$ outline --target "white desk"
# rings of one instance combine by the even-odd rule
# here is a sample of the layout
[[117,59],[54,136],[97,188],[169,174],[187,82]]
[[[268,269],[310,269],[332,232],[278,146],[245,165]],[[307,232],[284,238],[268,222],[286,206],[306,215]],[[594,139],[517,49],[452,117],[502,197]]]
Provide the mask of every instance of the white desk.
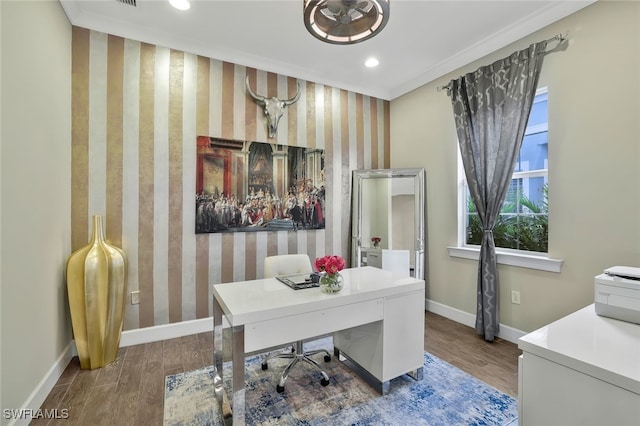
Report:
[[244,360],[246,354],[334,332],[334,344],[336,351],[350,360],[360,373],[366,372],[370,381],[378,382],[383,393],[387,388],[389,379],[411,372],[417,379],[422,376],[424,345],[424,308],[425,292],[424,281],[413,278],[393,279],[391,272],[370,267],[343,269],[344,287],[340,293],[332,295],[322,293],[319,288],[294,290],[273,278],[213,285],[214,301],[214,362],[217,372],[215,383],[217,399],[222,402],[222,315],[226,317],[232,329],[232,403],[234,424],[244,424],[245,405],[244,392]]
[[519,360],[519,425],[534,425],[617,425],[640,425],[640,325],[625,322],[596,315],[593,304],[535,331],[519,339],[519,346],[523,352]]

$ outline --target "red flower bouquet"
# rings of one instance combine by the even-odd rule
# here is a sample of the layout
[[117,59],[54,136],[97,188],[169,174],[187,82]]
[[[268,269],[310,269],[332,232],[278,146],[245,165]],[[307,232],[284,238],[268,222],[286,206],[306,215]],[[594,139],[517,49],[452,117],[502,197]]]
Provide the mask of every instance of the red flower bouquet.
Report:
[[345,260],[339,256],[334,256],[328,255],[323,257],[315,259],[315,265],[316,269],[320,272],[325,272],[330,275],[333,275],[344,269],[345,265]]

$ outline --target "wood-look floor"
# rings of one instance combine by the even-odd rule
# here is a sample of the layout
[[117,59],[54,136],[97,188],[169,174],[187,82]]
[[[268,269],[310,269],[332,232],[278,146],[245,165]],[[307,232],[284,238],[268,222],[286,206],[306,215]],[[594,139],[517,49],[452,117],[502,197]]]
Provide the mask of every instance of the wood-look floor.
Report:
[[[81,371],[77,357],[73,359],[41,407],[48,410],[57,409],[59,414],[68,409],[68,418],[55,420],[35,419],[30,425],[119,425],[161,425],[163,418],[164,379],[166,375],[192,370],[213,364],[212,332],[168,340],[122,348],[116,361],[100,369]],[[501,391],[516,398],[517,392],[517,358],[521,353],[515,344],[497,338],[493,343],[485,342],[473,329],[427,311],[425,319],[425,350],[471,374]]]

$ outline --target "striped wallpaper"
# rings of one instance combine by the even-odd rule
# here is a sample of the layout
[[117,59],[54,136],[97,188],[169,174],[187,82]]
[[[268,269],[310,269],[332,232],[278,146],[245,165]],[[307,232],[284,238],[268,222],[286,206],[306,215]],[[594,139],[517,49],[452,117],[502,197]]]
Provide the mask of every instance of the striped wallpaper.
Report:
[[[126,305],[125,330],[209,317],[211,313],[211,284],[261,277],[264,256],[303,252],[313,258],[326,254],[349,256],[351,170],[389,167],[389,102],[312,82],[300,81],[302,94],[298,102],[290,107],[280,121],[277,138],[268,140],[263,111],[246,93],[243,81],[248,74],[253,90],[264,95],[290,99],[296,92],[297,79],[85,29],[73,27],[72,100],[72,244],[74,250],[86,245],[90,237],[91,216],[104,215],[106,238],[125,251],[128,257],[128,291],[140,290],[140,305]],[[207,234],[195,234],[195,188],[196,138],[200,135],[325,149],[327,186],[326,230]]]

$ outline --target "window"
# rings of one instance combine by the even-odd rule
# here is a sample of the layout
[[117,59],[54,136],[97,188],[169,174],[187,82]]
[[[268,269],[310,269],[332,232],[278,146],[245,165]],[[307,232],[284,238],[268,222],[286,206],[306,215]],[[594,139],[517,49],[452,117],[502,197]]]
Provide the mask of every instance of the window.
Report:
[[[541,88],[536,93],[525,134],[510,186],[504,201],[501,213],[494,228],[494,236],[498,263],[553,272],[560,272],[563,261],[559,259],[552,259],[548,257],[548,158],[548,94],[546,88]],[[476,211],[467,187],[461,159],[459,154],[459,242],[457,247],[448,247],[450,256],[477,260],[479,256],[479,247],[482,231]]]
[[[494,239],[497,248],[501,248],[544,253],[548,252],[548,207],[547,203],[548,185],[548,124],[547,91],[545,87],[536,93],[524,138],[508,192],[503,203],[502,209],[494,228]],[[465,181],[463,181],[465,199],[463,216],[464,220],[464,245],[479,245],[482,237],[482,227]]]
[[[548,136],[547,91],[546,88],[537,91],[529,116],[529,120],[509,189],[502,205],[502,209],[493,230],[493,237],[497,248],[501,248],[544,253],[548,252],[548,212],[547,197],[549,185],[548,178]],[[482,226],[465,181],[464,182],[465,201],[464,206],[464,245],[479,245],[482,238]]]

